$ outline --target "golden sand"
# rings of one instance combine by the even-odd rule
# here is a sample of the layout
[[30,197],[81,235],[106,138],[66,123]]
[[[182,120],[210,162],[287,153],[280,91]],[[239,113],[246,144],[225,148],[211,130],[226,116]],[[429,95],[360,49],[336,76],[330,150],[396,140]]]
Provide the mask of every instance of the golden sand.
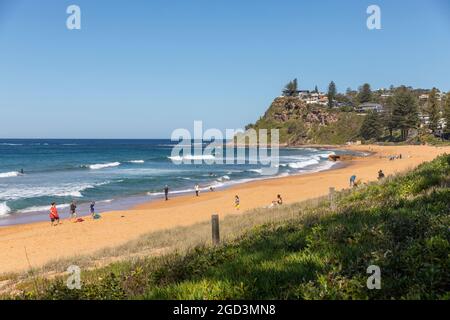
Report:
[[[223,190],[212,192],[202,192],[198,198],[194,194],[176,197],[168,201],[160,200],[139,205],[129,210],[103,213],[101,219],[93,221],[90,217],[81,223],[73,223],[68,220],[63,220],[61,225],[52,228],[49,221],[22,225],[0,227],[0,273],[24,271],[30,267],[39,267],[52,260],[83,254],[90,254],[103,248],[121,245],[146,233],[182,226],[186,226],[209,220],[212,213],[218,213],[222,217],[231,214],[240,214],[250,209],[267,206],[281,194],[285,203],[291,203],[328,194],[329,187],[334,187],[338,190],[348,187],[350,176],[354,174],[363,182],[376,180],[378,170],[382,169],[387,176],[411,169],[423,162],[431,160],[443,153],[450,153],[450,147],[416,146],[347,146],[342,149],[374,152],[371,156],[345,161],[345,166],[335,169],[314,173],[256,181],[239,185]],[[234,208],[234,197],[237,193],[240,198],[240,211]],[[386,156],[402,153],[402,159],[390,161]]]

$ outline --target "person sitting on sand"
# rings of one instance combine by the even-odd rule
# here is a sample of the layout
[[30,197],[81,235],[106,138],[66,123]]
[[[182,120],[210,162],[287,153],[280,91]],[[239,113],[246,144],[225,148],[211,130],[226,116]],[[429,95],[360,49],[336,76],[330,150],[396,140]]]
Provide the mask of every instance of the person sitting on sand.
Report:
[[197,183],[195,186],[195,191],[197,198],[199,195],[199,186]]
[[238,211],[240,207],[240,199],[238,195],[235,195],[235,207]]
[[378,173],[378,180],[379,180],[385,177],[385,176],[382,170],[379,170]]
[[278,205],[282,205],[283,203],[283,202],[282,198],[280,194],[278,194],[277,197],[277,203]]
[[60,221],[58,213],[55,202],[54,201],[51,205],[49,217],[50,217],[51,223],[52,226],[60,224]]
[[350,178],[350,187],[354,187],[355,186],[356,176],[357,175],[352,175]]
[[214,187],[212,186],[211,185],[209,189],[212,193],[214,191]]
[[70,219],[77,218],[76,209],[77,205],[76,207],[76,203],[77,202],[73,201],[72,202],[70,205]]
[[282,205],[283,203],[283,202],[282,198],[280,194],[278,194],[277,197],[277,199],[272,201],[271,205],[267,208],[272,208],[278,205]]

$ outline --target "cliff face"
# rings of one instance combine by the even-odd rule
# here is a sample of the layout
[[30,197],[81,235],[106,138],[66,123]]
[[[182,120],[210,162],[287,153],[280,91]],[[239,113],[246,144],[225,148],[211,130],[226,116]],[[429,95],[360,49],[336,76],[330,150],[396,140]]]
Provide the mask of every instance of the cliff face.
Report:
[[328,108],[321,106],[308,105],[296,97],[278,97],[272,103],[264,115],[254,124],[247,127],[257,129],[271,129],[276,128],[280,130],[280,143],[285,143],[289,145],[320,143],[318,144],[342,144],[357,138],[363,117],[353,113],[330,110]]
[[338,119],[336,115],[328,111],[324,108],[314,107],[305,103],[297,98],[281,97],[277,97],[265,113],[264,118],[274,120],[278,122],[283,123],[293,120],[298,120],[303,121],[305,125],[310,126],[315,124],[320,125],[327,125],[336,122]]

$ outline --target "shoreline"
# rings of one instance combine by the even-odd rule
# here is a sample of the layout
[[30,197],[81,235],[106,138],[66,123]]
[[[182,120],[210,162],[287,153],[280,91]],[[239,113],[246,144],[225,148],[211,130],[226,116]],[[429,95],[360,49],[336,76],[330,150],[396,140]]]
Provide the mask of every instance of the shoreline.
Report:
[[[119,195],[114,198],[96,201],[96,206],[97,210],[100,214],[116,211],[133,210],[140,205],[156,201],[164,200],[164,196],[162,193],[157,195],[144,192],[139,194],[127,195]],[[343,165],[342,161],[335,162],[328,166],[323,167],[324,161],[321,166],[314,166],[304,171],[301,169],[297,172],[284,175],[280,174],[272,176],[265,176],[233,179],[225,182],[220,182],[224,184],[213,188],[216,191],[226,190],[233,187],[255,181],[261,181],[289,176],[295,176],[318,172],[322,172],[335,169]],[[18,212],[0,217],[0,229],[7,227],[19,225],[48,222],[48,208],[45,205],[41,210]],[[309,145],[301,146],[292,146],[278,145],[282,149],[310,149],[346,152],[344,145],[319,145],[313,146]],[[188,190],[181,186],[175,187],[169,192],[169,197],[173,198],[182,196],[186,196],[194,193],[194,189]],[[78,210],[78,217],[89,218],[89,201],[77,201]],[[58,203],[57,205],[60,212],[60,219],[67,219],[69,214],[68,210],[70,203]],[[202,186],[201,192],[209,192],[209,186],[214,184],[218,180],[212,180],[208,186]]]
[[[277,194],[281,194],[285,203],[293,203],[328,194],[328,187],[335,187],[337,191],[348,187],[348,180],[351,174],[357,174],[357,180],[364,182],[375,181],[378,169],[382,169],[387,176],[409,170],[423,162],[431,160],[443,153],[450,153],[450,147],[416,146],[406,146],[348,145],[332,147],[337,149],[372,153],[369,155],[339,162],[339,168],[333,168],[322,171],[246,182],[211,192],[202,192],[198,198],[191,194],[180,195],[167,201],[157,199],[136,206],[130,209],[105,212],[99,220],[86,219],[83,223],[72,223],[67,219],[62,220],[62,225],[52,228],[49,222],[41,222],[0,227],[0,273],[25,271],[31,267],[39,267],[50,261],[85,254],[91,254],[105,248],[116,247],[145,234],[207,221],[213,213],[220,214],[221,219],[228,215],[241,214],[248,210],[268,206]],[[234,194],[239,194],[242,206],[238,212],[234,207]],[[391,161],[385,156],[402,153],[403,159]]]

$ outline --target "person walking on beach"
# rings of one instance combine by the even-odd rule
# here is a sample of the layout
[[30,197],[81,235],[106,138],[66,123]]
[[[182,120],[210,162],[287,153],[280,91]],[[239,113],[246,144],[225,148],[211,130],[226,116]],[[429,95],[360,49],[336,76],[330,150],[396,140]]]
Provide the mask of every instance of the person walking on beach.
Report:
[[168,185],[165,185],[164,191],[165,195],[165,199],[167,202],[168,198],[169,189]]
[[93,200],[90,205],[90,212],[93,218],[94,218],[95,214],[95,203]]
[[239,210],[240,204],[240,199],[238,195],[235,195],[235,206],[236,210]]
[[354,187],[355,186],[356,176],[357,175],[352,175],[350,178],[350,187]]
[[76,202],[74,201],[73,200],[70,206],[70,219],[76,218],[77,217],[76,210]]
[[199,195],[199,186],[197,183],[195,186],[195,191],[197,198]]
[[58,212],[56,207],[56,203],[54,201],[51,205],[49,217],[50,217],[51,223],[52,226],[60,224],[60,222]]

